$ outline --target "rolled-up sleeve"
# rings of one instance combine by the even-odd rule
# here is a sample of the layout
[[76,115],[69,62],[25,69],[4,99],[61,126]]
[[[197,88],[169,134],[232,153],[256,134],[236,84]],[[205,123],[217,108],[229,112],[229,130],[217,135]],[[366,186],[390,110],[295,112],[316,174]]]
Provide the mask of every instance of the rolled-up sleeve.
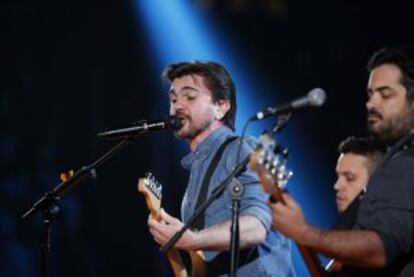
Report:
[[[271,228],[271,211],[267,204],[269,196],[262,188],[261,186],[256,172],[251,169],[249,165],[244,172],[236,178],[244,185],[245,190],[240,203],[240,211],[241,215],[250,215],[260,220],[268,232]],[[226,166],[229,171],[237,164],[238,147],[240,142],[238,139],[231,147]],[[253,151],[253,147],[256,143],[254,139],[249,138],[244,141],[240,156],[240,160],[244,160]]]

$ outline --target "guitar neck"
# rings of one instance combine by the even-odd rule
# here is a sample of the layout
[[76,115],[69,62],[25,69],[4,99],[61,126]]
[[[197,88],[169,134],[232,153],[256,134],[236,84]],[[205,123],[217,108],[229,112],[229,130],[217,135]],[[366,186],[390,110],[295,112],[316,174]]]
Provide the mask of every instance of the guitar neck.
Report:
[[[298,248],[301,255],[312,277],[323,277],[327,276],[327,273],[321,263],[316,253],[310,248],[297,243]],[[270,201],[275,202],[279,201],[283,203],[285,203],[282,196],[282,191],[280,190],[276,190],[271,196],[271,197]]]
[[[156,221],[160,222],[162,221],[161,214],[161,185],[148,173],[146,178],[140,178],[137,185],[138,189],[144,196],[146,203],[151,215]],[[179,252],[175,249],[170,249],[166,254],[166,256],[176,277],[187,277],[188,275],[186,270],[181,259]]]
[[313,250],[305,246],[298,244],[297,243],[298,248],[305,263],[312,277],[322,277],[327,276],[327,273],[324,268],[323,268],[317,255]]
[[169,262],[174,273],[174,276],[177,277],[187,277],[188,275],[186,270],[183,264],[182,260],[178,251],[173,249],[170,250],[166,252],[166,256]]
[[[269,134],[263,134],[260,139],[260,143],[255,148],[250,157],[250,164],[252,168],[257,171],[263,190],[269,194],[271,202],[279,202],[286,204],[283,198],[282,194],[284,191],[286,184],[293,173],[292,171],[286,169],[285,164],[287,157],[287,150],[279,145],[277,149],[274,141]],[[319,259],[315,252],[311,249],[302,245],[298,244],[298,247],[301,254],[312,277],[319,277],[327,275],[319,260]]]

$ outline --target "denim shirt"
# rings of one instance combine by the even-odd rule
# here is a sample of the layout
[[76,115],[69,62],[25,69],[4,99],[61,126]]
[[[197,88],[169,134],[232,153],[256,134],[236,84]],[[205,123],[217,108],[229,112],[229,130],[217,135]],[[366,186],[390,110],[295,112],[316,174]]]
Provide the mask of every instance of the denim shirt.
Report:
[[[240,203],[240,216],[249,215],[257,218],[267,230],[266,240],[261,244],[249,249],[244,249],[240,252],[238,274],[240,276],[295,276],[294,270],[291,258],[291,241],[271,228],[271,211],[267,205],[268,195],[262,190],[256,173],[249,168],[237,178],[246,187]],[[183,158],[181,162],[184,168],[190,170],[189,182],[184,197],[181,209],[182,218],[185,223],[193,214],[205,173],[210,163],[221,144],[231,137],[235,136],[232,130],[223,126],[216,130],[198,145],[196,150]],[[207,198],[211,193],[231,172],[237,163],[240,140],[238,139],[230,143],[226,148],[211,178]],[[205,210],[205,228],[231,220],[231,195],[227,190]],[[230,258],[229,251],[220,252],[216,251],[204,251],[208,271],[207,276],[225,276],[229,273]],[[244,143],[241,151],[240,162],[252,151],[253,140]]]

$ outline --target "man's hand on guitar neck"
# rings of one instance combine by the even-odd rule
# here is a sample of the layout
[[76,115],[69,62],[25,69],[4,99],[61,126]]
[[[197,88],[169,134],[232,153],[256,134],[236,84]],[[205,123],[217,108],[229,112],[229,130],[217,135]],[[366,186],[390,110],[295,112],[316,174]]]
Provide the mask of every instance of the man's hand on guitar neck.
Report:
[[307,231],[310,226],[306,221],[304,217],[301,209],[298,203],[287,193],[282,193],[281,196],[284,201],[277,201],[275,204],[269,201],[269,205],[272,211],[272,226],[286,236],[291,238],[295,240],[296,242],[301,243],[301,241],[304,237]]
[[[163,246],[175,233],[181,229],[184,224],[178,219],[170,215],[162,209],[160,214],[162,219],[161,222],[156,221],[150,214],[148,221],[149,230],[153,237],[156,242]],[[191,250],[195,250],[196,233],[188,229],[176,243],[175,242],[174,248],[190,251]]]

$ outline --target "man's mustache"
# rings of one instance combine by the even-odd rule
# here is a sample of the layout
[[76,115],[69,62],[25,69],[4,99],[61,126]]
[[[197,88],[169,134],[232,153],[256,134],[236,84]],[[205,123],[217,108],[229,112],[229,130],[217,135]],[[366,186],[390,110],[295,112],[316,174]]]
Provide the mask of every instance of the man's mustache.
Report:
[[182,112],[179,112],[175,113],[175,116],[181,119],[184,119],[190,117],[188,115]]
[[368,119],[374,117],[381,119],[383,119],[382,115],[377,111],[373,109],[371,110],[369,110],[367,116]]

